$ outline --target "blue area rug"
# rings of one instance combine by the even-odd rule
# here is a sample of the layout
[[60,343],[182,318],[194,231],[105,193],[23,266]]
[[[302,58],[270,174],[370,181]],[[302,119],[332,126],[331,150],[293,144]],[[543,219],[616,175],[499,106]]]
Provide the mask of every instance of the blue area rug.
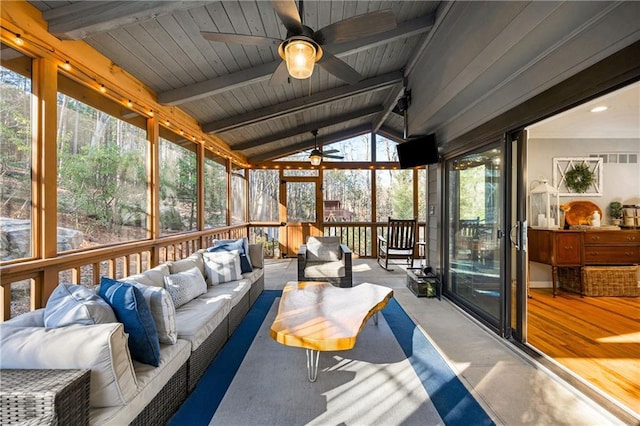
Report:
[[[442,421],[445,425],[493,425],[492,421],[460,381],[445,361],[395,300],[391,299],[382,313],[384,318],[415,372]],[[201,425],[208,425],[226,393],[274,302],[281,296],[281,291],[265,290],[232,336],[209,367],[190,396],[172,418],[168,424],[172,426]]]

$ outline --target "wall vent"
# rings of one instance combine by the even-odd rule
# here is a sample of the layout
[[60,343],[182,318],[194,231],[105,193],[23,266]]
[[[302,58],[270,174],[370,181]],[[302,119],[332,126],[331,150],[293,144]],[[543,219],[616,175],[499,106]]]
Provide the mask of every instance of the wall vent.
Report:
[[635,152],[618,152],[614,153],[598,153],[590,154],[589,157],[602,158],[603,163],[634,164],[638,164],[639,153]]

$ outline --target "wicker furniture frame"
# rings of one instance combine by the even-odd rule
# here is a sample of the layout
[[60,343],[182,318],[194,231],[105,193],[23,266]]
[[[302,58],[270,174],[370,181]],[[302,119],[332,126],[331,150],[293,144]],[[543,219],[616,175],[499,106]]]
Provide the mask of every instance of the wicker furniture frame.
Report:
[[330,282],[332,285],[343,288],[353,287],[352,262],[352,253],[346,244],[340,244],[340,255],[344,262],[345,276],[341,277],[326,276],[320,277],[308,277],[304,275],[304,270],[306,266],[307,259],[306,254],[307,247],[306,244],[301,244],[297,256],[297,277],[298,281]]
[[243,298],[232,310],[222,323],[214,330],[196,350],[192,352],[188,361],[187,374],[188,390],[189,394],[195,387],[202,375],[242,320],[250,308],[255,302],[264,289],[264,275],[252,284],[250,291]]
[[187,363],[184,363],[155,397],[131,423],[131,425],[142,426],[160,426],[165,425],[186,399],[189,392],[187,388]]
[[[0,425],[20,424],[22,426],[33,425],[89,425],[90,399],[90,370],[66,370],[62,369],[46,370],[17,369],[19,370],[0,370]],[[165,425],[195,387],[200,378],[264,289],[264,274],[251,285],[250,290],[196,350],[192,352],[189,358],[170,379],[155,397],[131,423],[133,425]]]
[[5,369],[0,371],[0,406],[0,424],[5,425],[19,424],[24,425],[84,425],[89,423],[90,379],[90,370],[86,369],[62,370],[57,369],[43,370],[21,369]]

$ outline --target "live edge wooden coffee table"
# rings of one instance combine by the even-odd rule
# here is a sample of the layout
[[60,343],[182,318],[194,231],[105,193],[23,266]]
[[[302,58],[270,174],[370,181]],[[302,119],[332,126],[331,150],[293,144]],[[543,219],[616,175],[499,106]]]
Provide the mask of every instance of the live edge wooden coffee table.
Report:
[[372,315],[377,326],[377,312],[384,308],[393,294],[392,289],[378,285],[365,283],[349,288],[335,287],[327,282],[301,282],[293,281],[287,283],[284,287],[277,315],[270,330],[271,337],[278,342],[287,346],[306,348],[308,376],[309,381],[315,382],[317,378],[320,351],[333,351],[348,350],[353,349],[357,336]]

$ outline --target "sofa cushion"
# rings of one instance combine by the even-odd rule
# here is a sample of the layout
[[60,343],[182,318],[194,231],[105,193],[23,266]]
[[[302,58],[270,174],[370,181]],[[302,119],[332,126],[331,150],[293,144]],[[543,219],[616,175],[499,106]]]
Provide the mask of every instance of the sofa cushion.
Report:
[[264,261],[263,244],[249,244],[249,255],[251,263],[253,268],[264,268]]
[[222,298],[230,300],[231,308],[233,308],[251,288],[251,281],[245,279],[241,279],[230,282],[223,283],[208,289],[207,293],[199,297],[200,300],[204,300]]
[[164,288],[164,277],[170,274],[170,270],[168,264],[161,264],[140,274],[135,275],[128,277],[140,283],[146,285],[159,287]]
[[171,296],[175,307],[178,308],[187,303],[196,297],[206,292],[207,288],[207,285],[200,271],[196,266],[186,271],[168,275],[164,277],[165,283],[165,287]]
[[5,324],[9,324],[13,326],[30,327],[44,327],[44,307],[36,310],[24,313],[17,316],[6,321]]
[[57,328],[33,327],[18,327],[8,322],[0,325],[0,369],[91,369],[90,390],[90,407],[109,407],[127,405],[139,390],[127,343],[127,337],[122,323],[116,323],[89,325],[73,325]]
[[101,297],[96,294],[95,290],[79,285],[60,283],[54,290],[50,296],[46,304],[44,314],[44,326],[52,328],[62,327],[75,324],[89,325],[103,323],[113,323],[118,321],[112,309]]
[[330,277],[334,278],[339,277],[345,277],[345,266],[343,261],[334,261],[332,262],[307,262],[304,271],[304,276],[310,278],[321,278]]
[[129,279],[122,280],[129,282],[138,288],[141,292],[150,309],[156,328],[158,335],[159,343],[175,344],[177,340],[177,335],[175,319],[175,307],[170,294],[166,289],[158,287],[145,285]]
[[98,294],[107,301],[114,311],[119,321],[123,323],[125,332],[129,334],[128,345],[133,359],[158,367],[160,356],[159,340],[153,317],[142,293],[134,286],[128,283],[114,280],[106,277],[102,277]]
[[306,245],[307,251],[307,260],[312,262],[317,261],[335,261],[340,259],[340,237],[309,237]]
[[191,346],[191,351],[195,351],[211,334],[220,324],[227,320],[231,307],[230,300],[222,296],[214,297],[207,297],[207,293],[216,287],[212,287],[204,294],[184,305],[176,310],[176,321],[178,336],[178,340],[186,340],[190,342]]
[[204,267],[204,262],[202,256],[202,252],[198,251],[198,252],[192,254],[188,257],[184,259],[168,263],[169,269],[171,274],[173,274],[186,271],[196,266],[200,271],[204,278],[206,274]]
[[238,252],[240,259],[241,273],[247,273],[253,271],[250,258],[248,239],[245,237],[234,240],[214,240],[214,246],[207,249],[207,252],[234,251]]
[[[138,392],[126,406],[94,409],[90,411],[89,425],[112,426],[117,426],[142,423],[140,422],[131,423],[136,418],[144,408],[148,406],[158,395],[159,390],[163,388],[175,374],[187,361],[191,353],[191,347],[189,343],[179,339],[175,345],[168,345],[162,344],[160,352],[161,356],[160,364],[157,368],[137,362],[133,363],[138,384]],[[181,398],[184,392],[173,387],[170,395],[164,395],[168,398]],[[185,386],[184,382],[179,386]],[[151,424],[147,419],[147,424]]]
[[243,272],[242,277],[244,280],[248,280],[251,284],[257,281],[263,274],[263,270],[259,268],[255,268],[252,272],[248,273],[244,273]]
[[237,251],[207,252],[203,253],[204,262],[207,275],[207,283],[210,285],[216,285],[225,282],[233,281],[242,278],[242,273],[240,265],[240,259]]

